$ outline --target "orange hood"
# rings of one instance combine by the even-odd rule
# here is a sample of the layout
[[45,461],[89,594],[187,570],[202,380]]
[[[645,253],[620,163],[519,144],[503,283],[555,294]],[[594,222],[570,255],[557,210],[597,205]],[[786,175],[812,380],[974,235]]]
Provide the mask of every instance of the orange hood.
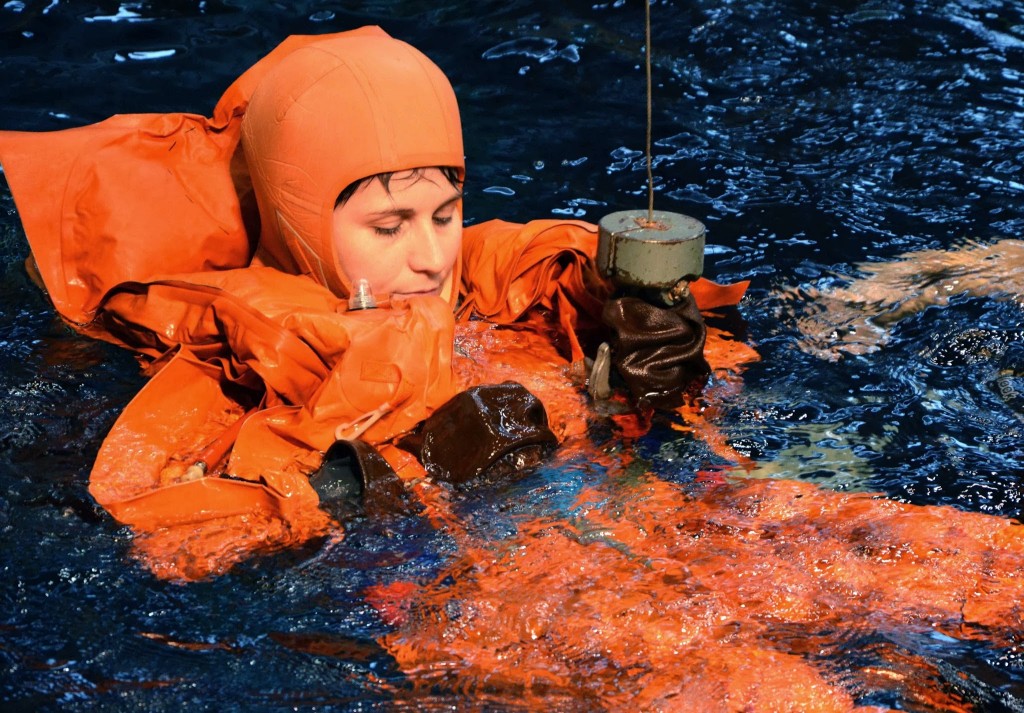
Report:
[[[350,280],[339,267],[332,245],[332,220],[336,199],[343,189],[357,180],[381,173],[421,167],[450,166],[465,170],[458,105],[452,87],[442,71],[421,52],[374,27],[308,44],[289,54],[262,79],[254,91],[242,123],[242,142],[260,212],[261,228],[257,262],[296,274],[307,274],[342,298],[350,294]],[[458,285],[460,266],[456,265],[453,278]]]

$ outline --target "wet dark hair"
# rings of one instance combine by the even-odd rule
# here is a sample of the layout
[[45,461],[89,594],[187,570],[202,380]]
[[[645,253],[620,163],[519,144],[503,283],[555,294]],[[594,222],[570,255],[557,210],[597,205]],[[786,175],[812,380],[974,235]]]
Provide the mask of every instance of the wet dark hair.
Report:
[[[358,189],[374,180],[379,180],[385,190],[389,192],[389,183],[395,173],[406,173],[404,171],[386,172],[366,177],[353,182],[340,192],[335,204],[336,207],[346,202]],[[423,167],[411,169],[412,176],[421,177],[423,172],[432,168],[437,168],[453,187],[461,190],[463,183],[460,176],[461,169],[449,166],[439,166],[435,167]]]

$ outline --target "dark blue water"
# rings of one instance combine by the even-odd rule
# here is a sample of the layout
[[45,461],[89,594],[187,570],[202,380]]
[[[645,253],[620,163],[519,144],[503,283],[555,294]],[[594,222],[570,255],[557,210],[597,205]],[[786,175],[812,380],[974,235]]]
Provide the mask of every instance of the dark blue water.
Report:
[[[910,250],[954,248],[968,238],[987,241],[1024,235],[1024,6],[1010,0],[654,2],[654,155],[658,208],[692,214],[709,226],[708,276],[723,280],[752,279],[751,295],[727,326],[757,346],[763,360],[746,372],[744,390],[728,408],[723,425],[734,447],[760,463],[756,476],[812,479],[828,487],[885,491],[895,499],[1020,518],[1024,501],[1024,367],[1020,295],[961,295],[899,321],[880,350],[828,361],[811,349],[798,321],[816,307],[801,295]],[[20,270],[27,250],[6,186],[0,193],[0,694],[5,709],[386,709],[396,704],[380,678],[401,687],[402,677],[370,642],[388,630],[359,594],[370,584],[429,575],[451,555],[451,540],[414,518],[352,523],[344,543],[259,559],[216,581],[180,586],[156,581],[129,557],[129,535],[94,506],[85,489],[92,457],[117,414],[143,382],[130,355],[71,334]],[[573,216],[596,221],[610,211],[646,206],[642,5],[632,2],[371,2],[361,3],[9,1],[0,6],[0,129],[64,129],[120,113],[181,110],[207,114],[231,80],[288,34],[336,31],[373,23],[423,49],[451,76],[462,105],[469,170],[467,219]],[[558,511],[580,484],[578,472],[543,470],[509,491],[465,496],[466,521],[499,534],[509,526],[499,500],[515,495],[517,511]],[[947,657],[983,691],[1001,690],[1024,701],[1024,664],[1015,650],[951,647]],[[711,457],[701,444],[663,427],[636,445],[636,456],[667,479],[685,479]],[[329,632],[335,649],[311,653],[294,632]],[[416,706],[471,706],[463,697],[440,693]],[[886,705],[921,710],[894,692]],[[490,707],[515,709],[514,696]]]

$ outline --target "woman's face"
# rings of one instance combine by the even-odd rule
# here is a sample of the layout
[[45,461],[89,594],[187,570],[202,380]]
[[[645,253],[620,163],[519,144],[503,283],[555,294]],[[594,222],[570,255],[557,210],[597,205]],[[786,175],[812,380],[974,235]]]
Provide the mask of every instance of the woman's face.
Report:
[[462,232],[461,193],[437,167],[394,172],[387,188],[377,179],[361,184],[346,201],[335,207],[333,217],[333,242],[338,262],[350,284],[367,279],[376,298],[433,295],[449,296],[452,271],[461,248]]

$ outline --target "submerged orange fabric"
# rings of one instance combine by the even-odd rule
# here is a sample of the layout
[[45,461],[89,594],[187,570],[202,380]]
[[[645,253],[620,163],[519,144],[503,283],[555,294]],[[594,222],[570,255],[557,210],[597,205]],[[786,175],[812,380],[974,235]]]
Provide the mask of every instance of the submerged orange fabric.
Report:
[[[944,681],[935,664],[944,663],[940,637],[1017,647],[1024,615],[1024,539],[1019,522],[949,508],[907,505],[870,493],[839,493],[796,481],[706,479],[703,484],[673,485],[608,457],[588,472],[588,483],[563,516],[517,520],[515,534],[499,541],[453,526],[459,554],[427,583],[399,582],[371,587],[366,595],[393,629],[381,640],[403,670],[413,674],[412,702],[429,692],[457,691],[463,696],[491,695],[496,703],[513,700],[525,710],[580,709],[618,711],[883,711],[888,707],[858,706],[858,701],[903,701],[913,710],[980,711],[956,694],[957,679]],[[579,467],[580,454],[565,453],[563,467]]]
[[[335,35],[290,38],[231,84],[210,119],[187,114],[117,116],[96,125],[46,134],[0,131],[0,156],[42,280],[60,314],[85,333],[133,349],[143,357],[153,377],[119,417],[100,450],[90,478],[90,492],[113,516],[137,529],[137,546],[158,576],[192,579],[223,571],[253,550],[289,546],[331,529],[307,478],[334,439],[358,437],[378,446],[411,429],[462,388],[495,379],[496,371],[474,343],[494,346],[504,338],[467,323],[458,328],[466,350],[453,353],[457,327],[452,309],[461,294],[460,320],[476,316],[495,324],[532,320],[534,333],[547,335],[529,346],[542,356],[507,377],[530,383],[529,369],[560,375],[583,354],[577,334],[592,323],[608,290],[593,268],[597,231],[585,222],[538,221],[524,226],[496,221],[468,228],[450,299],[423,296],[375,310],[347,311],[348,280],[334,259],[330,218],[338,193],[356,179],[381,172],[436,165],[463,168],[461,131],[454,94],[443,74],[424,55],[373,27]],[[702,305],[736,303],[743,291],[703,283],[694,291]],[[189,466],[220,451],[226,456],[208,468],[233,477],[180,481]],[[549,397],[535,385],[556,421],[565,399]],[[549,313],[560,328],[556,336],[534,312]],[[383,448],[401,470],[405,456]]]

